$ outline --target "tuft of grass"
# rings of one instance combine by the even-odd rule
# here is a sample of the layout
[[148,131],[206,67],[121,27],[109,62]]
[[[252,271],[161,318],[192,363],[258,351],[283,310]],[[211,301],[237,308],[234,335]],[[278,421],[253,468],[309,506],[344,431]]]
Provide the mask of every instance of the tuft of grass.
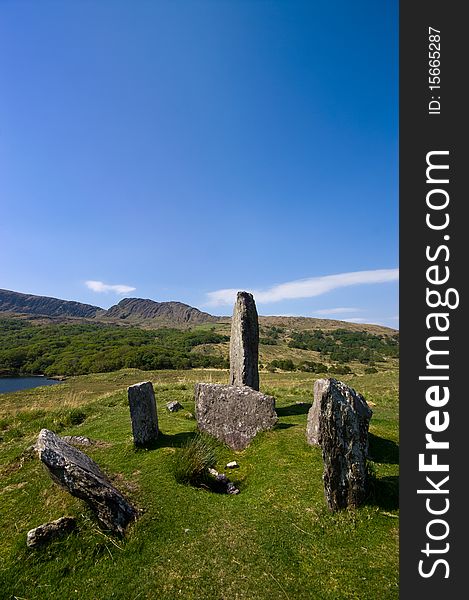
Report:
[[70,425],[78,425],[84,422],[87,417],[87,413],[85,411],[78,408],[75,408],[70,411],[68,420],[69,420]]
[[209,480],[209,469],[214,467],[217,461],[216,446],[212,439],[199,433],[185,443],[177,452],[173,467],[173,471],[175,478],[178,483],[187,484],[195,486],[199,486]]

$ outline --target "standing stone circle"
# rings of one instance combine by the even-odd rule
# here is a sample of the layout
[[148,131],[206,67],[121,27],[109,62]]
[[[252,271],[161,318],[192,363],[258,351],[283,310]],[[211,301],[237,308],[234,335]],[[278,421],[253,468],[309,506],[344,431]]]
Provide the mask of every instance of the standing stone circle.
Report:
[[158,436],[158,424],[157,411],[155,397],[152,383],[148,381],[135,384],[128,388],[128,397],[130,412],[133,437],[136,446],[145,446],[150,444],[156,440]]
[[112,484],[96,463],[82,451],[70,445],[53,432],[43,428],[38,437],[35,447],[40,459],[47,468],[52,479],[72,495],[85,501],[93,511],[102,525],[113,533],[118,534],[123,534],[126,527],[137,515],[137,511]]
[[323,381],[318,388],[323,390],[320,397],[319,432],[319,443],[321,447],[324,464],[323,478],[325,495],[329,509],[333,511],[349,507],[356,507],[363,503],[366,496],[366,461],[368,453],[368,428],[372,413],[363,397],[344,383],[331,378]]
[[230,385],[237,386],[245,385],[250,387],[255,390],[259,390],[258,352],[259,340],[259,330],[257,309],[252,294],[242,291],[238,292],[232,318],[230,345]]
[[275,410],[275,399],[245,386],[198,383],[195,387],[195,410],[199,429],[213,436],[234,450],[242,450],[247,447],[258,432],[271,429],[277,421],[277,416]]

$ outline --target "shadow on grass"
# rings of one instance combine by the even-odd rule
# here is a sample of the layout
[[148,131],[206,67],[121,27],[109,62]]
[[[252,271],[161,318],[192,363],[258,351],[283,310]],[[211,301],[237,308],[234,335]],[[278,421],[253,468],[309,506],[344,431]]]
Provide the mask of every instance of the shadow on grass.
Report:
[[298,424],[282,423],[277,423],[275,426],[275,430],[280,430],[287,429],[289,428],[298,426]]
[[395,442],[375,435],[369,432],[369,457],[375,462],[389,464],[399,464],[399,447]]
[[302,403],[298,404],[295,404],[284,407],[277,407],[276,410],[277,415],[280,417],[299,415],[308,413],[308,412],[312,405],[311,403]]
[[181,432],[173,434],[166,434],[159,432],[157,439],[153,442],[146,444],[143,446],[135,446],[136,451],[154,450],[159,448],[168,447],[180,447],[191,440],[197,433],[197,431],[189,431],[187,432]]
[[399,507],[399,476],[388,476],[380,478],[373,477],[369,478],[368,487],[368,496],[365,502],[366,505],[377,506],[385,510],[397,510]]

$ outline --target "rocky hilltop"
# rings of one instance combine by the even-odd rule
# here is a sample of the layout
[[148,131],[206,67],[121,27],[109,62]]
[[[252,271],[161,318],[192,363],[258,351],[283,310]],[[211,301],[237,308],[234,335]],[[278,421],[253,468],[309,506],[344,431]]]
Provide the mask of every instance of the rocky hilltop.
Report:
[[105,311],[99,307],[74,301],[70,301],[48,297],[27,294],[1,289],[0,290],[0,313],[11,313],[52,317],[58,318],[67,317],[88,319],[95,318],[99,315],[104,313]]
[[182,324],[197,324],[209,322],[217,322],[218,318],[181,302],[157,302],[150,299],[126,298],[106,311],[105,318],[112,320],[116,319],[138,321],[155,319]]
[[139,324],[152,324],[171,326],[194,325],[204,323],[217,322],[218,318],[181,302],[156,302],[150,299],[126,298],[107,310],[91,305],[48,297],[27,294],[1,289],[0,294],[0,315],[20,315],[27,318],[41,319],[51,321],[67,322],[81,320],[96,322]]

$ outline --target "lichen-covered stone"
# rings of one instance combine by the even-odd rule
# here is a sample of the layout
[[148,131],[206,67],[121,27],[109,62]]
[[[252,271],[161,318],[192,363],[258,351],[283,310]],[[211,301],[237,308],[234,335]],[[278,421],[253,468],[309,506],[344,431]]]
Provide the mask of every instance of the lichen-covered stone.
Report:
[[258,352],[259,340],[259,330],[257,309],[252,294],[245,292],[238,292],[232,318],[230,345],[230,385],[240,386],[245,385],[250,387],[255,390],[259,390]]
[[368,451],[368,428],[372,413],[363,397],[344,383],[331,378],[322,385],[322,393],[320,399],[319,432],[319,445],[321,446],[324,465],[323,480],[326,500],[329,508],[334,511],[349,507],[357,507],[364,501],[366,494],[366,462]]
[[51,522],[43,524],[27,532],[27,546],[31,548],[42,546],[63,535],[72,531],[76,526],[76,519],[72,517],[63,517]]
[[310,445],[319,445],[319,421],[321,401],[322,395],[324,391],[329,384],[329,379],[317,379],[314,384],[314,399],[313,404],[309,410],[307,418],[306,437],[307,443]]
[[126,527],[137,515],[137,511],[112,484],[96,463],[82,451],[70,445],[50,430],[42,429],[38,437],[35,447],[40,459],[47,468],[52,479],[72,495],[85,501],[95,514],[102,526],[116,534],[123,534]]
[[156,403],[152,383],[148,381],[135,384],[128,388],[128,397],[130,412],[133,437],[136,446],[146,446],[151,444],[158,438],[158,423]]
[[198,383],[195,387],[195,402],[196,416],[199,429],[213,436],[235,450],[241,450],[247,447],[258,432],[271,429],[277,421],[277,416],[275,410],[275,399],[245,386],[238,386]]

